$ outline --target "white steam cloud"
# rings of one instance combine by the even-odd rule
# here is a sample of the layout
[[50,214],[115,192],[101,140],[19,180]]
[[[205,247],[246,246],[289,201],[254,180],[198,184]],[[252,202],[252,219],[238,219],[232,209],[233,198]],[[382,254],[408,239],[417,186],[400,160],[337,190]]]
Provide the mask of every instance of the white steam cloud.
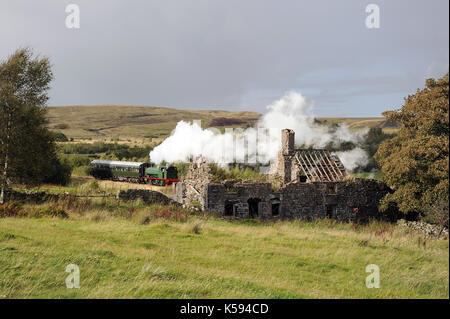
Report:
[[[331,143],[336,146],[343,142],[361,142],[366,130],[354,132],[344,125],[339,126],[331,133],[327,127],[315,122],[312,112],[312,106],[307,104],[305,99],[301,94],[294,92],[289,92],[280,99],[267,106],[268,112],[260,118],[255,128],[239,129],[226,129],[224,134],[215,129],[203,129],[196,123],[179,122],[170,136],[150,152],[150,160],[158,165],[163,161],[170,163],[188,161],[202,155],[207,161],[217,163],[222,165],[233,162],[262,163],[274,162],[281,147],[281,130],[287,128],[295,130],[295,143],[297,147],[307,147],[322,148]],[[367,155],[361,148],[356,148],[350,151],[336,153],[340,158],[346,168],[352,170],[358,166],[366,164],[368,160]]]

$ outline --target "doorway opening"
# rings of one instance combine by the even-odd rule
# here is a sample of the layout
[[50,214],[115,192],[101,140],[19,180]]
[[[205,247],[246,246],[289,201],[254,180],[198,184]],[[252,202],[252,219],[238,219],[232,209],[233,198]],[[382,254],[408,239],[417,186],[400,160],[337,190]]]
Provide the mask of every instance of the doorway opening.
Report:
[[261,202],[261,199],[257,198],[249,198],[247,202],[248,203],[249,211],[249,217],[252,218],[257,218],[259,215],[258,207],[260,202]]
[[334,217],[335,216],[336,206],[337,205],[327,205],[326,208],[326,214],[327,218],[331,218],[330,219]]
[[280,206],[281,202],[280,202],[279,198],[275,198],[271,199],[271,208],[272,216],[278,216],[280,212]]
[[226,199],[224,206],[224,216],[233,216],[234,214],[234,202],[227,200]]

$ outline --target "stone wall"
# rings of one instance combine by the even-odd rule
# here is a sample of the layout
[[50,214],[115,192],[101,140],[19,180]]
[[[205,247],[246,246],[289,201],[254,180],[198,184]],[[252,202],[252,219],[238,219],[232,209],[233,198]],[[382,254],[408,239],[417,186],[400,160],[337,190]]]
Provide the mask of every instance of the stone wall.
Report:
[[212,175],[208,163],[201,157],[199,157],[196,162],[191,163],[183,183],[176,183],[175,185],[174,194],[175,192],[174,199],[178,202],[184,204],[192,202],[199,202],[203,210],[207,209],[206,202],[206,193],[207,185],[211,183],[212,179]]
[[427,236],[439,238],[448,239],[449,235],[449,232],[447,228],[434,225],[419,221],[407,221],[403,219],[399,220],[398,220],[397,224],[398,226],[407,228],[413,231],[419,232]]
[[[281,217],[286,219],[297,218],[310,220],[318,218],[322,218],[326,217],[326,203],[327,185],[323,183],[291,183],[280,189],[281,211]],[[334,202],[335,198],[329,198],[328,201]]]
[[[128,190],[123,190],[119,191],[117,196],[120,200],[127,201],[139,199],[146,203],[151,204],[175,205],[179,205],[179,203],[171,199],[165,195],[159,192],[150,190],[140,189],[130,189]],[[39,192],[33,191],[20,192],[12,190],[5,190],[5,201],[17,201],[25,203],[41,203],[49,201],[55,201],[61,198],[65,198],[73,195],[68,194],[50,194],[43,191]]]
[[232,186],[226,188],[224,184],[208,184],[206,191],[206,207],[208,210],[218,212],[224,216],[240,218],[268,218],[272,216],[271,211],[270,201],[273,196],[270,183],[243,182],[245,183],[237,183]]
[[322,218],[327,217],[339,221],[360,221],[372,218],[379,218],[390,219],[395,218],[395,211],[389,211],[382,213],[378,210],[379,202],[384,195],[391,191],[387,185],[379,181],[368,179],[356,179],[352,181],[327,183],[323,182],[313,183],[291,183],[280,189],[281,197],[281,216],[284,218],[298,218],[311,220],[317,218]]
[[9,189],[5,191],[5,201],[17,201],[27,203],[40,203],[48,201],[57,200],[62,196],[66,196],[67,195],[50,194],[43,191],[30,191],[20,192]]
[[150,190],[140,189],[130,189],[128,190],[123,190],[118,192],[118,197],[120,200],[127,201],[141,199],[144,203],[149,204],[177,205],[180,204],[165,195],[159,192]]

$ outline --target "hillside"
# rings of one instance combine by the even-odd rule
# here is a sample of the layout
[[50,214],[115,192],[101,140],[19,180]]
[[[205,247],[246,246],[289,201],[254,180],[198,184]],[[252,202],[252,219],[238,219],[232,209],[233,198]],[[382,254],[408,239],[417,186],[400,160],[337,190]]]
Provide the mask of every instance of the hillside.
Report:
[[[189,121],[196,120],[202,120],[202,127],[245,127],[254,124],[261,114],[255,112],[236,112],[212,110],[184,110],[162,107],[138,106],[98,105],[96,106],[80,106],[48,107],[49,127],[54,130],[62,132],[67,136],[76,139],[90,138],[95,139],[111,138],[115,139],[134,138],[159,140],[168,136],[175,127],[177,122],[181,120]],[[388,132],[396,129],[395,124],[388,123],[384,118],[317,118],[323,125],[330,125],[334,123],[345,123],[353,129],[358,129],[366,127],[381,127]]]
[[128,106],[101,105],[97,106],[78,106],[56,107],[48,107],[49,128],[62,132],[67,136],[74,138],[101,138],[108,137],[121,139],[125,137],[138,138],[148,138],[157,139],[167,137],[175,127],[177,122],[183,120],[187,121],[198,120],[202,120],[202,127],[208,127],[212,126],[219,127],[244,126],[253,124],[258,118],[259,114],[255,112],[242,112],[182,110],[170,108],[146,106]]

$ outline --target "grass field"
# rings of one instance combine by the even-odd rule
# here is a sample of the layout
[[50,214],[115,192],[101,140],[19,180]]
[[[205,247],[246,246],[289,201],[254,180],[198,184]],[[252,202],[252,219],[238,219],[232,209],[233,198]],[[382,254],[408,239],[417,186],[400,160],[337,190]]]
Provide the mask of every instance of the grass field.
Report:
[[[109,208],[93,208],[87,211],[71,211],[68,218],[0,218],[0,298],[449,298],[449,240],[426,239],[417,234],[408,233],[394,225],[374,223],[367,226],[354,227],[350,224],[338,224],[325,220],[315,222],[289,221],[270,223],[247,221],[227,221],[211,216],[190,216],[187,221],[176,221],[172,218],[141,218],[156,207],[144,207],[138,203],[135,207]],[[380,269],[380,289],[368,289],[365,285],[367,264],[377,264]],[[65,283],[68,274],[64,271],[69,264],[79,265],[81,289],[67,289]]]
[[[80,106],[48,107],[49,128],[62,132],[67,136],[76,140],[84,139],[125,142],[135,144],[160,141],[169,135],[179,121],[202,120],[202,127],[216,127],[220,128],[227,127],[245,127],[256,122],[261,114],[254,112],[203,111],[174,109],[161,107],[119,106],[110,105],[100,105],[95,106]],[[345,123],[352,129],[360,129],[368,127],[382,127],[384,131],[390,133],[396,130],[396,126],[389,123],[381,118],[318,118],[325,125],[330,125],[334,123]]]
[[90,176],[74,176],[72,175],[70,183],[65,186],[50,184],[43,184],[35,187],[25,186],[15,186],[14,189],[20,191],[43,191],[54,194],[60,194],[67,193],[73,195],[97,195],[101,194],[112,195],[116,195],[118,191],[132,189],[145,189],[158,191],[169,196],[173,194],[174,184],[163,187],[149,184],[144,184],[106,180],[96,180]]

